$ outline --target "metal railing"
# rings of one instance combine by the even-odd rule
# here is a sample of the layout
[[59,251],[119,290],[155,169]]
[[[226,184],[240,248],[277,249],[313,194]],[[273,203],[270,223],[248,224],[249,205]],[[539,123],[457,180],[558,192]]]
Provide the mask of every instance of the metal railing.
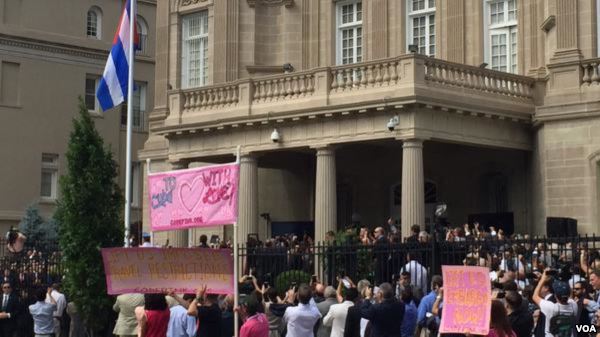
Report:
[[260,245],[240,245],[238,248],[242,275],[251,273],[261,282],[267,282],[272,285],[279,283],[278,279],[280,275],[287,280],[305,280],[314,275],[323,283],[336,286],[338,277],[348,276],[355,282],[364,279],[376,284],[396,281],[402,271],[410,271],[412,282],[425,290],[430,288],[431,275],[441,274],[441,265],[476,265],[489,267],[491,271],[501,276],[504,272],[515,271],[518,283],[530,284],[533,273],[549,267],[574,274],[585,275],[588,268],[595,262],[600,269],[600,237],[588,235],[568,238],[550,238],[544,237],[509,239],[499,239],[495,237],[478,240],[466,238],[450,242],[438,238],[425,243],[413,242],[373,244],[369,245],[355,244],[339,244],[319,243],[311,246],[299,244],[290,248],[283,245],[268,247]]

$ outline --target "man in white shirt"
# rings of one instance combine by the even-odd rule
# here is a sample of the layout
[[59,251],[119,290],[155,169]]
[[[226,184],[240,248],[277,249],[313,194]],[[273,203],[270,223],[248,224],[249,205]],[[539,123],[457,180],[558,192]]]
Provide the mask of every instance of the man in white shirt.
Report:
[[55,337],[61,337],[61,322],[62,316],[67,305],[66,299],[64,294],[60,293],[60,285],[55,282],[52,286],[52,292],[46,296],[46,303],[51,304],[52,302],[50,298],[51,295],[56,303],[56,309],[53,314],[54,322],[54,329]]
[[411,284],[421,289],[425,294],[427,290],[428,277],[428,273],[425,267],[418,262],[415,257],[411,256],[411,253],[407,253],[407,259],[408,263],[399,271],[402,272],[406,272],[410,273],[411,277]]
[[[545,337],[554,337],[554,335],[551,331],[552,329],[551,324],[552,318],[559,315],[564,316],[573,316],[573,320],[574,322],[578,312],[578,307],[576,302],[569,298],[571,291],[567,282],[556,280],[554,281],[552,286],[557,303],[551,302],[542,298],[542,291],[543,284],[547,282],[550,278],[547,274],[549,269],[546,269],[535,290],[533,296],[533,301],[539,306],[540,310],[545,316]],[[569,335],[573,336],[573,332]],[[570,328],[574,331],[573,327]]]
[[330,337],[344,337],[344,330],[346,322],[346,318],[348,313],[348,309],[353,306],[355,301],[358,296],[358,290],[355,288],[346,289],[345,297],[343,302],[339,304],[335,304],[330,307],[329,311],[322,321],[325,326],[332,326]]
[[285,312],[283,317],[283,321],[287,326],[287,337],[314,337],[314,329],[315,325],[321,317],[321,315],[312,297],[312,293],[310,287],[303,283],[299,288],[297,294],[299,302],[298,306],[292,307],[288,307]]

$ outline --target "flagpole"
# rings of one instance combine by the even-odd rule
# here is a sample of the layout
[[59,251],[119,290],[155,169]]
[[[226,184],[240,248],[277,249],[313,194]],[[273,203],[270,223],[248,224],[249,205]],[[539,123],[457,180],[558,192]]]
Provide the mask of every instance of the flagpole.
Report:
[[[233,274],[234,282],[234,308],[237,309],[239,305],[238,290],[238,283],[239,279],[238,264],[238,244],[237,240],[238,232],[238,224],[236,219],[233,225],[233,244],[234,266],[234,276]],[[234,336],[238,337],[239,315],[237,310],[234,310]],[[239,165],[240,163],[240,154],[241,146],[238,144],[236,152],[236,164]],[[238,189],[238,209],[239,207],[239,188]],[[239,187],[239,181],[237,186]]]
[[134,27],[136,18],[135,6],[136,0],[130,0],[129,21],[129,46],[128,55],[129,63],[128,86],[127,109],[127,120],[126,143],[126,182],[125,209],[124,224],[125,230],[124,247],[129,247],[130,226],[131,196],[131,150],[132,128],[132,116],[133,106],[132,101],[134,85],[135,41],[134,33],[135,31]]

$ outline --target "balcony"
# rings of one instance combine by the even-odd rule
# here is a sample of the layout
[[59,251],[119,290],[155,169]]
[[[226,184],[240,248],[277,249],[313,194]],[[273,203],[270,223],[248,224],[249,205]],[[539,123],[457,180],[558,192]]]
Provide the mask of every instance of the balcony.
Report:
[[530,121],[534,110],[534,96],[536,80],[532,78],[449,62],[419,55],[410,54],[397,57],[347,65],[319,68],[299,72],[255,78],[249,78],[227,83],[183,90],[168,91],[170,114],[163,125],[154,127],[154,132],[163,133],[200,128],[209,128],[267,119],[308,117],[350,111],[364,111],[386,107],[399,108],[405,105],[416,103],[468,112],[472,114],[494,115],[509,119]]

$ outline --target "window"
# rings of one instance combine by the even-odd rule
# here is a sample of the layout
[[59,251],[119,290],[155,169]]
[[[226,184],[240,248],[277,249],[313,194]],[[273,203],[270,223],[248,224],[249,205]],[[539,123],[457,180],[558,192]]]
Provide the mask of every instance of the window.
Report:
[[140,191],[141,187],[140,182],[141,184],[141,166],[140,162],[132,162],[131,186],[131,196],[130,201],[132,207],[140,207],[141,203],[141,195]]
[[137,17],[136,24],[137,32],[139,40],[139,48],[136,53],[143,54],[147,54],[147,43],[148,26],[144,18],[138,15]]
[[182,28],[182,87],[185,88],[199,87],[207,84],[208,78],[208,11],[201,12],[189,15],[183,17]]
[[43,198],[52,199],[56,199],[57,195],[58,168],[58,154],[42,154],[41,188],[40,195]]
[[362,3],[359,1],[353,1],[351,2],[341,2],[337,3],[337,25],[338,29],[337,38],[337,64],[348,64],[362,62]]
[[88,10],[87,15],[87,36],[92,38],[101,39],[101,25],[102,17],[101,10],[97,7],[94,6]]
[[408,7],[407,30],[407,50],[409,45],[418,45],[418,53],[429,56],[435,56],[435,0],[410,0],[406,2]]
[[96,97],[96,91],[98,87],[99,83],[98,77],[91,75],[87,75],[85,85],[85,103],[87,108],[89,112],[97,113],[99,110],[99,103]]
[[[133,103],[132,116],[132,130],[139,131],[146,131],[145,124],[146,96],[147,84],[142,82],[137,82],[136,80],[132,99]],[[127,103],[123,103],[121,110],[121,126],[126,128],[127,124]]]
[[0,104],[8,106],[19,106],[19,91],[20,87],[19,82],[20,64],[12,62],[6,62],[2,61],[0,64]]
[[597,38],[597,53],[596,57],[600,57],[600,0],[596,0],[596,18]]
[[517,52],[518,48],[517,41],[517,0],[512,0],[492,1],[486,0],[486,25],[487,29],[486,38],[486,60],[490,65],[493,70],[506,72],[517,73],[518,69],[518,63]]

